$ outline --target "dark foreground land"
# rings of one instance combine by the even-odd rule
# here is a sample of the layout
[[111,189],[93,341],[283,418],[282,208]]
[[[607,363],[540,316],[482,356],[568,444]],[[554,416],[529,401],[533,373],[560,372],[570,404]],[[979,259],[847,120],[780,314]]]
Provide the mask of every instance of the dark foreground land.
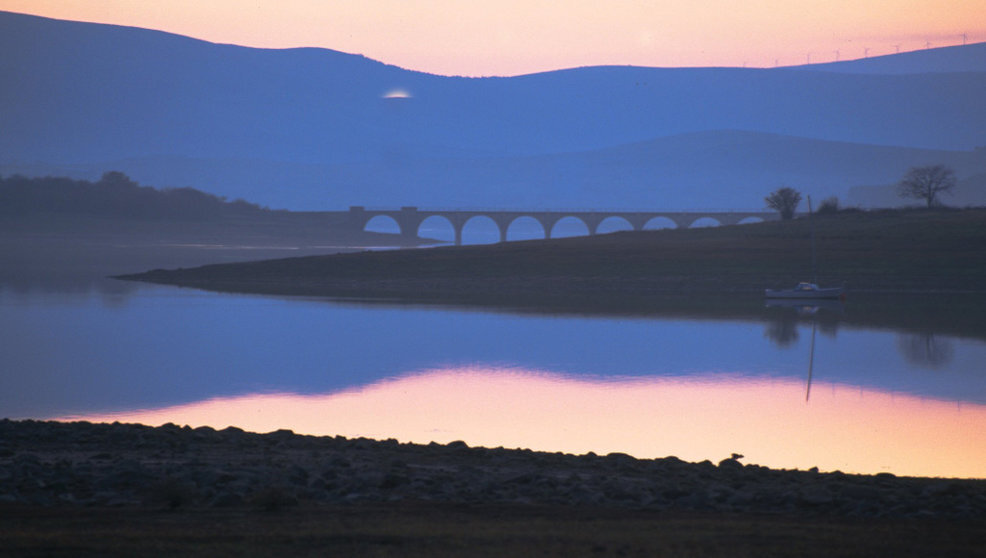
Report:
[[[811,277],[811,233],[808,219],[701,229],[630,232],[588,237],[491,245],[307,257],[174,270],[156,270],[124,278],[223,291],[498,305],[597,304],[634,306],[658,295],[761,295],[764,288],[786,288]],[[815,217],[818,281],[822,285],[846,284],[851,293],[986,293],[986,209],[963,210],[846,212]]]
[[623,454],[579,456],[518,450],[471,448],[462,443],[418,445],[387,441],[301,436],[284,430],[262,435],[229,428],[225,430],[3,420],[0,429],[0,556],[262,556],[291,555],[500,556],[504,554],[574,556],[983,556],[986,540],[986,481],[912,478],[772,470],[728,458],[718,463],[687,463],[674,458],[639,460]]

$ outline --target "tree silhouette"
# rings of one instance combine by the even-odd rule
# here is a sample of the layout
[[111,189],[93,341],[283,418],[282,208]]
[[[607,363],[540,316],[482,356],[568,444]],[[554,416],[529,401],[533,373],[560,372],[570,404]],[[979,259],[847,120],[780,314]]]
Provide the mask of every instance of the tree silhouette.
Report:
[[801,193],[789,187],[782,187],[775,191],[764,199],[768,207],[779,212],[782,220],[791,220],[796,209],[801,199]]
[[123,173],[118,171],[105,171],[97,184],[107,187],[123,190],[135,188],[139,185]]
[[763,335],[779,347],[786,347],[791,345],[799,339],[799,334],[797,329],[798,321],[796,315],[783,315],[783,314],[768,322]]
[[902,334],[898,335],[897,342],[898,349],[908,361],[917,365],[934,369],[942,367],[952,360],[954,353],[954,348],[949,339],[928,332],[924,333]]
[[954,170],[940,164],[930,166],[910,168],[897,186],[898,195],[905,198],[924,199],[929,208],[940,205],[938,198],[941,193],[951,193],[957,182]]
[[817,210],[816,210],[818,214],[824,214],[837,213],[839,210],[839,201],[836,196],[832,196],[823,200],[820,204]]

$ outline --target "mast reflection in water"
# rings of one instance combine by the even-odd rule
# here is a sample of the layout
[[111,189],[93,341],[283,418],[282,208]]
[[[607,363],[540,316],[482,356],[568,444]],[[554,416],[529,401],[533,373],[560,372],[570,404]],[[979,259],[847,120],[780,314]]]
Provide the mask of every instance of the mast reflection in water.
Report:
[[572,453],[624,452],[643,458],[675,455],[688,461],[719,460],[735,452],[745,454],[747,462],[773,467],[864,473],[890,472],[900,475],[986,478],[986,406],[974,403],[958,403],[816,381],[812,384],[810,401],[805,400],[806,383],[788,378],[724,377],[720,374],[595,380],[510,368],[454,368],[430,371],[375,383],[361,388],[321,395],[261,394],[212,399],[165,408],[62,417],[58,420],[120,421],[159,425],[167,422],[221,428],[232,425],[259,433],[287,427],[298,433],[386,439],[422,443],[462,440],[474,446],[524,448]]

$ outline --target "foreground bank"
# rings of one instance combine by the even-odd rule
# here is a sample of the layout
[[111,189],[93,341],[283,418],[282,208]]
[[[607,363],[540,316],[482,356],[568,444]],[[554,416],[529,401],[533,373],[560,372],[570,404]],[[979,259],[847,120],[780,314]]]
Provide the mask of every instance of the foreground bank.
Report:
[[577,456],[517,450],[471,448],[462,443],[419,445],[361,439],[300,436],[284,430],[263,435],[228,429],[1,420],[0,431],[0,556],[472,556],[535,555],[570,556],[977,556],[986,530],[986,481],[869,476],[765,469],[728,456],[719,463],[687,463],[674,458],[639,460],[623,454]]
[[[528,305],[583,300],[618,303],[659,295],[762,294],[764,288],[787,288],[812,276],[811,229],[806,219],[701,229],[628,232],[599,236],[474,246],[308,257],[146,272],[122,278],[232,292],[413,300],[435,302]],[[845,284],[851,292],[911,293],[915,292],[986,292],[981,280],[986,271],[986,210],[849,212],[815,218],[818,284]]]
[[364,439],[302,436],[285,431],[257,435],[234,428],[221,429],[113,424],[67,423],[3,420],[0,424],[0,476],[5,486],[0,502],[37,505],[207,507],[246,507],[275,508],[302,504],[331,505],[405,501],[420,502],[585,506],[626,509],[829,515],[851,517],[986,518],[986,480],[907,478],[884,474],[874,476],[782,470],[743,464],[741,456],[728,456],[718,463],[686,463],[676,458],[637,459],[624,454],[578,455],[502,449],[472,448],[461,442],[423,445]]

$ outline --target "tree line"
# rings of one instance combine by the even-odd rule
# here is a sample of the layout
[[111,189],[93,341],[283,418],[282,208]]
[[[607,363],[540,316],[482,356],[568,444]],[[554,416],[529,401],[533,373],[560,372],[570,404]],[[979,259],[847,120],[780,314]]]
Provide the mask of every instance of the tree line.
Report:
[[[912,167],[896,185],[898,197],[922,200],[931,208],[942,205],[941,195],[946,194],[951,195],[957,183],[956,175],[951,168],[939,164],[921,167]],[[768,208],[778,211],[784,221],[792,218],[802,198],[801,193],[791,187],[782,187],[773,192],[764,199]],[[823,201],[818,212],[828,212],[838,210],[838,200],[833,197]]]
[[0,177],[0,214],[24,216],[43,213],[87,215],[114,218],[208,220],[225,215],[252,214],[266,210],[260,206],[241,200],[233,201],[188,187],[159,189],[139,185],[120,171],[105,172],[97,182],[59,177],[30,178],[19,175]]

